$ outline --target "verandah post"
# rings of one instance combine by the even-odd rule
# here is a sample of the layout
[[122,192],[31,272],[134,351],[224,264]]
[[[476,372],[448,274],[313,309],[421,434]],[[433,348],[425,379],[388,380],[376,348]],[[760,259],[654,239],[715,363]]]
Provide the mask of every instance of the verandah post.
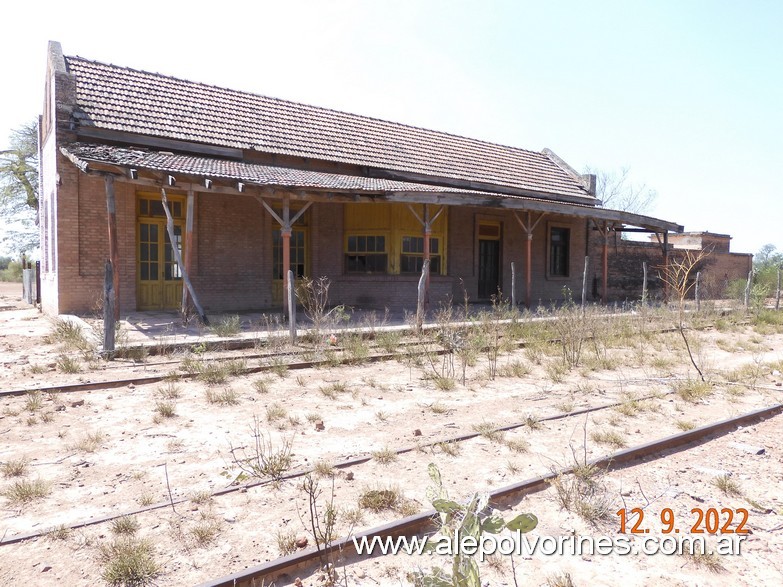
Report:
[[289,312],[289,325],[290,339],[292,346],[296,341],[296,311],[295,288],[294,276],[293,271],[289,269],[287,273],[287,289],[286,294]]
[[120,270],[119,265],[119,253],[117,229],[116,216],[116,204],[114,186],[114,176],[110,174],[104,175],[107,206],[108,232],[109,240],[109,255],[112,266],[114,307],[113,308],[113,318],[116,322],[120,317],[120,295],[119,288],[120,284],[119,277]]
[[586,282],[588,270],[589,260],[589,256],[585,256],[582,284],[581,299],[581,305],[582,315],[584,316],[585,312],[586,302]]
[[283,224],[281,227],[281,233],[282,259],[283,265],[282,269],[283,273],[283,309],[284,315],[288,313],[289,307],[287,292],[289,280],[288,276],[290,271],[290,238],[292,233],[290,219],[290,198],[286,195],[283,199]]
[[607,223],[604,221],[602,230],[603,234],[602,267],[602,304],[608,304],[608,249],[609,229]]
[[115,301],[113,290],[114,286],[112,262],[108,259],[105,264],[104,294],[103,299],[103,326],[104,330],[103,353],[106,358],[112,358],[115,348],[115,321],[114,317],[115,311],[114,305]]
[[425,308],[426,290],[426,283],[429,272],[429,266],[430,262],[428,258],[423,261],[422,273],[418,285],[417,310],[417,315],[416,322],[417,330],[421,330],[423,324]]
[[[429,214],[429,206],[424,203],[424,223],[423,246],[423,257],[425,262],[429,263],[431,258],[430,248],[431,232],[432,231]],[[430,276],[428,270],[425,285],[425,300],[429,292],[430,284]]]

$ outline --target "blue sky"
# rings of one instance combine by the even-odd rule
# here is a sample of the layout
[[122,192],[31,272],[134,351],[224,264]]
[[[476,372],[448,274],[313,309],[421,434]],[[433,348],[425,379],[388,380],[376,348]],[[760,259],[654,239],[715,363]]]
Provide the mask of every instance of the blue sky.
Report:
[[0,145],[4,145],[10,129],[37,115],[41,108],[47,40],[59,40],[68,54],[455,133],[534,150],[549,147],[579,171],[588,166],[609,171],[629,166],[633,181],[654,188],[659,195],[650,214],[685,225],[686,230],[706,230],[733,234],[732,251],[755,252],[767,242],[783,250],[783,188],[776,174],[783,169],[783,33],[783,3],[776,0],[716,1],[440,1],[412,0],[233,2],[45,2],[33,0],[4,7],[0,36],[6,82],[0,96]]

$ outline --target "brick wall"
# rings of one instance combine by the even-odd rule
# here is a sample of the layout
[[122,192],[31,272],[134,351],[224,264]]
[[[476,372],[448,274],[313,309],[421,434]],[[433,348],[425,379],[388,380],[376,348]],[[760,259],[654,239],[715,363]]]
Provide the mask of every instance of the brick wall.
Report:
[[192,281],[198,297],[206,312],[217,312],[230,310],[237,311],[271,306],[271,286],[272,264],[271,239],[272,219],[259,202],[249,197],[207,193],[200,193],[196,196],[194,229],[196,249],[193,256]]
[[[658,278],[663,262],[662,246],[656,242],[643,242],[623,240],[619,234],[611,234],[609,240],[608,267],[608,281],[609,299],[617,301],[635,301],[641,298],[643,275],[642,263],[646,261],[648,269],[648,291],[651,299],[660,298],[663,293],[663,282]],[[684,238],[673,239],[675,235],[670,236],[670,240],[674,239],[679,249],[669,243],[669,257],[673,260],[685,254],[685,249],[698,252],[700,246],[705,246],[710,253],[693,271],[701,271],[702,286],[701,291],[705,299],[721,297],[728,282],[737,279],[746,279],[752,264],[752,254],[731,253],[726,250],[727,239],[711,239],[691,234]],[[600,293],[602,274],[602,239],[600,233],[593,230],[590,239],[593,286]]]

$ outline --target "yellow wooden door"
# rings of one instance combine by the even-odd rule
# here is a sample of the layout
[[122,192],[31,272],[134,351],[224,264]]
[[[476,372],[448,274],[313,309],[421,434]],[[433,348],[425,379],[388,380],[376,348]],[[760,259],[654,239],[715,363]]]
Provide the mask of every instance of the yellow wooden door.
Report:
[[[162,220],[143,219],[138,222],[137,306],[141,310],[175,309],[180,307],[182,295],[182,278],[181,269],[174,258],[171,241],[166,228],[166,222]],[[182,254],[182,225],[174,224],[175,243]]]

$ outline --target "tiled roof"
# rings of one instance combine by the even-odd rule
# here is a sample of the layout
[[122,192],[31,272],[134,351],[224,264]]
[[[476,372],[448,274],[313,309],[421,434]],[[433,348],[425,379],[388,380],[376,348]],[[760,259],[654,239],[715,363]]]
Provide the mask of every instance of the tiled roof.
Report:
[[395,193],[414,194],[450,194],[452,205],[474,205],[476,195],[485,204],[494,200],[505,200],[511,209],[536,210],[612,221],[679,231],[682,227],[654,218],[582,204],[549,201],[539,198],[516,196],[485,191],[452,188],[423,183],[400,181],[286,168],[211,157],[188,155],[156,150],[77,142],[61,146],[61,151],[84,172],[94,163],[172,174],[179,179],[185,176],[235,181],[264,186],[357,194],[386,195]]
[[95,162],[180,175],[193,175],[216,180],[220,179],[236,181],[265,186],[339,191],[344,192],[425,192],[468,193],[501,196],[496,194],[467,190],[461,190],[425,184],[285,168],[207,157],[186,155],[136,148],[127,148],[100,144],[73,143],[62,146],[63,152],[83,169],[85,163]]
[[76,118],[80,125],[207,144],[354,164],[369,167],[505,186],[534,193],[593,201],[578,177],[557,164],[547,154],[515,148],[381,120],[193,82],[74,57],[66,57],[68,70],[76,76]]

